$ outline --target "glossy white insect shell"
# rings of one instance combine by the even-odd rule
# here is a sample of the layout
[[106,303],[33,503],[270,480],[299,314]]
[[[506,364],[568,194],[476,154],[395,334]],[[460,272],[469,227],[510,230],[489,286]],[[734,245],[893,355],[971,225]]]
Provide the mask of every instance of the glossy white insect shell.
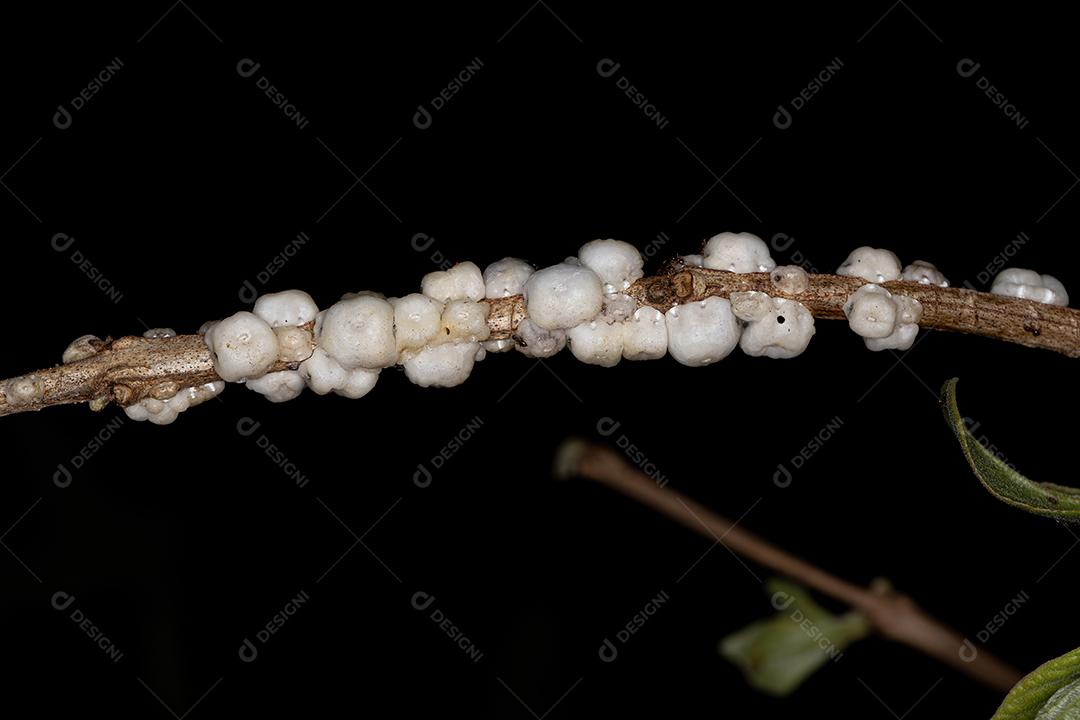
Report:
[[441,318],[441,329],[437,341],[458,341],[475,342],[485,340],[490,336],[490,329],[487,323],[487,318],[490,307],[488,303],[463,300],[456,300],[448,303],[443,311]]
[[525,283],[535,270],[532,265],[521,259],[508,257],[488,265],[483,272],[483,278],[485,286],[485,297],[489,299],[508,297],[521,294],[524,290]]
[[941,272],[933,264],[926,261],[917,260],[903,268],[902,275],[902,280],[941,287],[949,287],[949,282]]
[[866,280],[870,283],[879,283],[901,279],[901,265],[897,256],[889,250],[862,246],[852,251],[838,269],[836,274],[844,276],[856,277]]
[[10,405],[28,404],[44,398],[44,383],[39,376],[31,374],[8,380],[4,385],[4,395]]
[[809,286],[809,276],[802,267],[794,265],[778,266],[773,270],[770,276],[773,286],[779,291],[788,294],[799,294],[806,291]]
[[579,249],[578,257],[583,265],[592,270],[602,281],[605,293],[621,292],[643,276],[643,259],[637,248],[626,242],[613,239],[596,239],[585,244]]
[[741,329],[737,320],[732,312],[730,303],[727,298],[709,297],[702,301],[674,307],[666,312],[666,322],[668,337],[668,352],[679,363],[690,366],[702,366],[717,362],[727,356],[738,343]]
[[216,397],[222,393],[226,387],[226,383],[222,381],[216,381],[202,385],[185,389],[180,392],[187,398],[187,403],[189,407],[194,407]]
[[278,358],[278,346],[275,333],[267,322],[250,312],[240,311],[212,326],[204,337],[213,358],[215,370],[222,379],[232,383],[262,376]]
[[565,347],[567,341],[566,332],[561,329],[548,330],[537,326],[528,317],[519,324],[515,334],[522,343],[515,346],[517,350],[528,357],[545,358],[555,355]]
[[1042,277],[1038,272],[1028,269],[1010,267],[1003,269],[995,276],[993,284],[1027,285],[1033,287],[1042,287]]
[[334,390],[336,394],[352,399],[360,399],[369,393],[375,386],[381,370],[373,370],[362,368],[358,368],[348,371],[344,385]]
[[603,300],[603,306],[600,316],[609,322],[616,322],[625,320],[631,317],[638,307],[637,301],[630,296],[622,293],[612,293],[610,294],[605,294]]
[[1042,275],[1032,270],[1017,268],[1005,268],[995,278],[991,288],[991,293],[998,295],[1028,299],[1041,303],[1062,306],[1068,306],[1069,298],[1063,284],[1053,276],[1044,274]]
[[297,371],[281,371],[269,373],[261,377],[246,381],[246,387],[265,396],[268,401],[275,403],[285,402],[296,398],[301,394],[305,386],[304,377]]
[[485,298],[485,283],[480,269],[473,262],[463,262],[457,264],[445,271],[436,271],[425,275],[422,280],[421,287],[423,294],[445,303],[452,300],[468,300],[479,301]]
[[389,301],[394,309],[395,336],[398,351],[417,350],[438,336],[443,309],[443,303],[421,293],[413,293],[400,298],[394,298]]
[[190,395],[182,391],[164,401],[168,405],[174,409],[178,413],[186,411],[190,406]]
[[125,414],[129,419],[139,422],[148,420],[149,414],[144,406],[140,402],[123,408]]
[[744,353],[751,356],[763,356],[776,359],[789,359],[801,354],[806,348],[815,332],[814,319],[808,309],[798,302],[781,298],[769,298],[769,307],[763,315],[748,324],[743,330],[740,340],[740,346]]
[[776,268],[776,263],[771,257],[768,247],[762,239],[750,233],[735,233],[725,232],[711,237],[704,246],[703,255],[703,267],[739,273],[768,272]]
[[865,338],[886,338],[892,333],[897,323],[897,305],[888,291],[874,284],[868,284],[861,287],[849,297],[843,308],[845,315],[848,319],[850,328],[858,335]]
[[1055,277],[1044,273],[1041,277],[1043,282],[1044,288],[1052,292],[1054,296],[1051,301],[1051,304],[1067,307],[1069,303],[1069,299],[1068,294],[1063,284]]
[[892,296],[897,308],[897,324],[917,324],[921,319],[923,311],[923,305],[917,300],[906,295],[894,294]]
[[580,361],[605,367],[613,367],[621,360],[623,349],[623,324],[618,322],[608,323],[601,319],[585,322],[567,331],[567,341],[572,354]]
[[733,314],[739,319],[748,322],[756,321],[765,317],[773,308],[772,299],[765,293],[757,291],[734,292],[729,297]]
[[500,353],[509,351],[513,349],[515,345],[514,340],[507,338],[494,340],[489,340],[482,343],[481,346],[487,353]]
[[704,267],[704,258],[702,254],[691,254],[681,256],[682,261],[689,266],[700,267]]
[[461,384],[468,378],[473,368],[477,352],[480,348],[478,343],[469,342],[451,343],[453,342],[426,347],[406,360],[403,365],[407,378],[413,383],[422,387],[453,387]]
[[322,348],[316,347],[311,357],[302,363],[299,367],[299,372],[311,390],[320,395],[324,395],[334,390],[344,387],[348,379],[349,372],[344,368]]
[[388,301],[377,297],[361,295],[337,302],[325,311],[320,323],[317,339],[318,345],[346,369],[362,368],[376,369],[393,365],[397,359],[396,341],[394,334],[394,309]]
[[71,342],[62,355],[62,362],[65,364],[78,361],[90,357],[98,352],[98,346],[103,342],[94,335],[84,335]]
[[568,263],[562,263],[537,271],[527,281],[524,294],[528,316],[534,324],[543,329],[571,328],[593,318],[601,311],[603,303],[603,289],[601,279],[588,268]]
[[222,381],[216,381],[211,383],[182,389],[172,397],[166,400],[151,398],[146,398],[137,403],[124,408],[125,414],[131,419],[137,421],[149,421],[155,424],[162,425],[169,424],[177,419],[178,414],[217,396],[224,390],[226,383]]
[[884,338],[864,338],[865,346],[872,351],[893,350],[907,351],[914,344],[919,328],[917,324],[911,323],[898,323],[890,335]]
[[167,425],[173,423],[177,418],[180,411],[179,407],[167,401],[163,401],[150,398],[145,398],[138,403],[146,410],[146,419],[152,423],[158,425]]
[[665,315],[653,307],[643,307],[636,310],[631,317],[623,321],[623,357],[628,360],[653,360],[661,358],[667,353],[668,335]]
[[271,327],[296,326],[305,324],[313,321],[318,313],[318,308],[312,297],[302,290],[293,289],[275,293],[262,295],[255,302],[253,312],[267,322]]
[[285,362],[301,362],[309,357],[312,352],[312,333],[305,328],[294,326],[278,326],[274,330],[278,345],[278,360]]

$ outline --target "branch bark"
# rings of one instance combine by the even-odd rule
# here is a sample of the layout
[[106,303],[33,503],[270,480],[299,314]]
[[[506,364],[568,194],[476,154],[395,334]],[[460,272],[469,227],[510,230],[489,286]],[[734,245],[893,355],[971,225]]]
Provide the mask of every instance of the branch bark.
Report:
[[[99,352],[86,359],[38,371],[0,382],[0,416],[65,404],[87,402],[99,410],[111,401],[125,407],[157,393],[166,397],[173,386],[180,389],[218,380],[209,352],[199,335],[183,335],[170,338],[125,337],[104,344]],[[1080,357],[1080,310],[957,288],[944,288],[903,281],[882,283],[888,291],[917,299],[924,306],[920,327],[965,333]],[[673,306],[702,300],[709,296],[727,297],[736,292],[755,291],[799,301],[818,319],[845,319],[842,308],[849,295],[865,283],[862,279],[823,274],[810,275],[808,290],[796,294],[783,292],[774,285],[769,273],[738,274],[676,264],[663,274],[640,279],[626,291],[641,304],[665,311]],[[527,314],[522,296],[488,300],[490,307],[488,322],[492,339],[510,338]],[[41,397],[21,403],[11,390],[13,382],[40,383]],[[295,369],[296,364],[279,363],[273,370]]]
[[579,476],[596,481],[658,511],[711,541],[721,542],[733,551],[761,565],[853,607],[864,615],[874,629],[887,638],[914,648],[968,675],[987,686],[1005,693],[1022,678],[1018,671],[924,612],[910,597],[880,588],[864,588],[837,577],[775,546],[679,492],[659,486],[608,447],[579,440],[569,440],[559,449],[556,461],[556,474],[565,477]]
[[[1080,357],[1080,310],[958,288],[945,288],[906,281],[892,281],[880,284],[892,293],[905,295],[919,301],[924,308],[919,327],[972,334],[1031,347],[1051,350],[1072,357]],[[674,304],[692,302],[710,296],[726,297],[735,292],[758,291],[774,296],[799,301],[818,319],[845,319],[842,308],[848,297],[866,282],[858,278],[825,274],[809,275],[809,289],[799,294],[784,293],[775,287],[768,273],[736,274],[702,268],[687,267],[673,273],[644,278],[627,291],[640,302],[665,311]]]

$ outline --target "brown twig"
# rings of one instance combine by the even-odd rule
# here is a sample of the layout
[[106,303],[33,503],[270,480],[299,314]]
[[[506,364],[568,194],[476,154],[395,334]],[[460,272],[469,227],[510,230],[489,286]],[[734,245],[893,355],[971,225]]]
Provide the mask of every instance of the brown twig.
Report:
[[[892,293],[905,295],[919,301],[924,306],[920,327],[972,334],[1031,347],[1051,350],[1072,357],[1080,357],[1080,310],[1044,304],[1029,300],[1001,296],[959,288],[945,288],[906,281],[893,281],[880,284]],[[640,302],[665,310],[675,304],[691,302],[710,296],[726,297],[735,292],[758,291],[800,302],[818,319],[844,319],[843,306],[849,296],[867,282],[857,278],[825,274],[809,275],[809,289],[797,294],[786,293],[777,289],[768,273],[737,274],[688,266],[679,272],[640,279],[628,292]]]
[[863,614],[877,631],[889,639],[908,645],[957,669],[991,688],[1004,692],[1012,688],[1022,677],[1019,672],[924,612],[909,597],[890,591],[864,588],[837,577],[779,548],[677,491],[662,487],[632,466],[610,448],[581,440],[569,440],[557,451],[556,474],[565,477],[579,476],[596,481],[658,511],[712,541],[721,542],[731,550],[782,575],[789,577],[825,595],[849,605]]
[[[175,384],[181,389],[217,380],[209,352],[199,335],[184,335],[168,338],[125,337],[104,345],[97,354],[85,359],[0,382],[0,416],[58,405],[89,401],[96,410],[113,401],[125,407]],[[1080,310],[955,288],[944,288],[903,281],[882,283],[885,289],[917,299],[924,307],[920,327],[966,333],[1080,357]],[[752,290],[799,301],[820,319],[844,319],[842,308],[849,295],[865,282],[859,279],[825,274],[810,275],[808,289],[796,294],[781,292],[767,273],[736,274],[715,270],[677,265],[664,274],[643,278],[626,291],[640,303],[665,311],[675,305]],[[526,314],[522,296],[488,300],[491,307],[488,319],[492,339],[510,338]],[[16,403],[7,390],[13,381],[40,382],[44,392],[31,402]]]

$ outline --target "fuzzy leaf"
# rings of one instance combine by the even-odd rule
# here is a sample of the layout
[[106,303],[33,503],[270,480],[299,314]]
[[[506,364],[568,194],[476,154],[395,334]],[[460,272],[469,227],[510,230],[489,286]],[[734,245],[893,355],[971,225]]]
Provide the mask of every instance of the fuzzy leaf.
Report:
[[1008,693],[991,720],[1074,720],[1080,717],[1080,647],[1062,656],[1045,663],[1026,676]]
[[725,658],[740,667],[751,686],[770,695],[785,696],[797,689],[807,678],[831,659],[839,658],[849,645],[870,633],[869,624],[862,615],[852,612],[837,616],[815,603],[804,589],[791,583],[773,580],[768,583],[767,588],[779,612],[772,618],[755,622],[721,640],[719,650]]
[[1032,513],[1059,519],[1074,519],[1080,516],[1080,489],[1048,483],[1035,482],[1016,471],[982,445],[969,431],[958,409],[956,398],[956,377],[945,382],[941,392],[941,400],[946,419],[959,441],[965,455],[975,474],[986,489],[999,500]]

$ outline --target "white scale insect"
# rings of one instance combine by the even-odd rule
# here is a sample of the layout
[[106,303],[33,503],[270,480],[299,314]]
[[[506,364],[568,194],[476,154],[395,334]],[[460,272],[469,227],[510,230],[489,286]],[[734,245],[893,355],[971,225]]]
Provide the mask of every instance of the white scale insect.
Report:
[[[803,304],[789,297],[808,290],[808,275],[797,266],[777,267],[764,241],[750,233],[721,233],[706,240],[701,254],[682,257],[686,265],[740,273],[767,273],[780,298],[761,292],[733,293],[730,298],[712,297],[662,310],[639,305],[625,291],[643,275],[643,257],[633,245],[613,239],[595,239],[580,248],[578,256],[539,270],[519,258],[503,258],[482,271],[470,261],[424,276],[420,292],[393,299],[371,292],[351,293],[321,312],[310,295],[297,289],[260,296],[251,312],[242,311],[201,328],[221,380],[243,384],[275,403],[299,397],[305,387],[319,394],[333,393],[360,399],[373,389],[383,368],[401,364],[409,381],[424,387],[452,387],[463,383],[484,355],[515,349],[529,357],[550,357],[566,347],[582,362],[611,368],[622,360],[655,360],[667,355],[687,366],[705,366],[720,361],[739,346],[746,355],[793,359],[805,350],[815,332],[813,315]],[[908,349],[916,338],[923,307],[915,300],[880,285],[896,280],[947,287],[949,283],[934,265],[919,260],[903,268],[895,254],[887,250],[860,246],[849,255],[836,273],[865,280],[843,306],[849,325],[871,350]],[[1002,271],[993,284],[992,293],[1067,306],[1068,294],[1056,278],[1012,267]],[[181,412],[222,392],[225,382],[215,382],[165,398],[147,398],[125,409],[130,418],[168,425]],[[519,323],[512,339],[489,339],[488,300],[523,295],[527,317]],[[65,363],[96,353],[98,339],[84,335],[64,352]],[[30,380],[5,390],[11,402],[32,402],[44,392]],[[284,363],[297,368],[270,371]]]

